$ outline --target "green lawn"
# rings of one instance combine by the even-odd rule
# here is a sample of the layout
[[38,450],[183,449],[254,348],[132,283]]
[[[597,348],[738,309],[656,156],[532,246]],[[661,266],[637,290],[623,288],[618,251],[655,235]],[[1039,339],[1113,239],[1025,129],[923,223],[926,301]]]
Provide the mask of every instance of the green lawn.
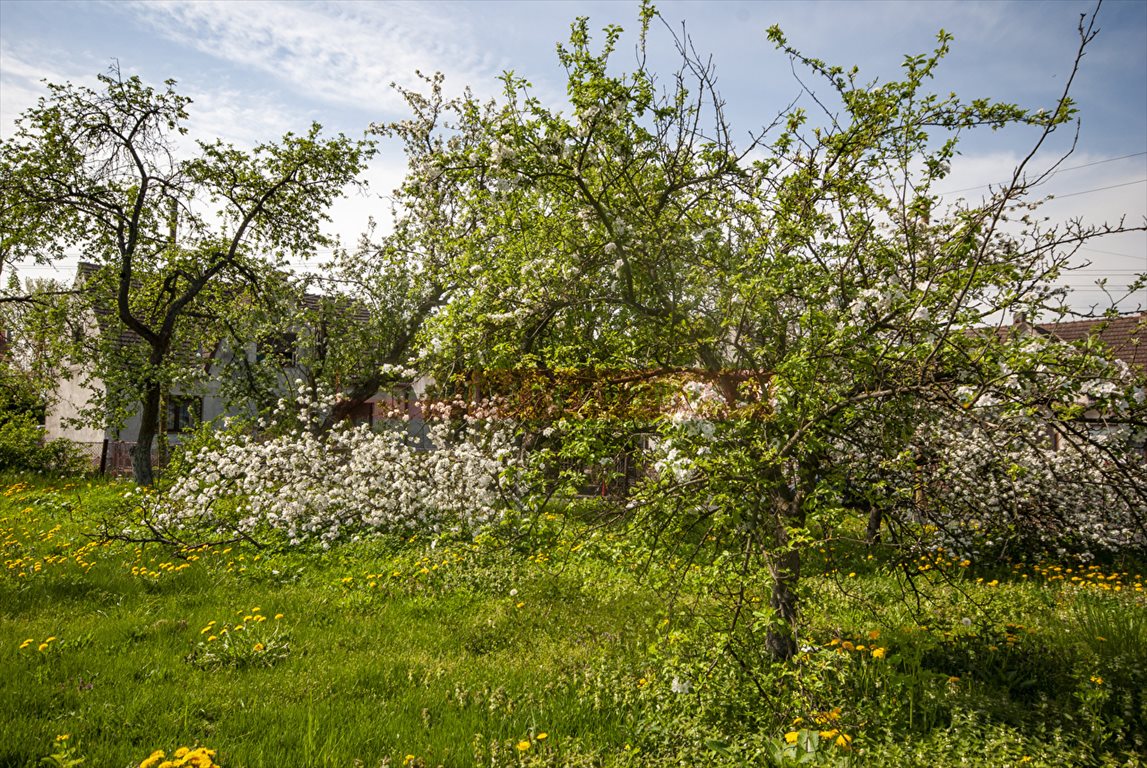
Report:
[[308,766],[635,765],[771,765],[802,757],[816,765],[1139,765],[1147,716],[1147,625],[1142,576],[1126,563],[1097,566],[915,562],[911,567],[922,580],[941,570],[952,578],[928,587],[934,601],[917,610],[882,553],[855,549],[824,553],[834,561],[807,580],[807,652],[792,665],[772,665],[751,654],[752,619],[744,618],[737,633],[724,632],[720,573],[653,555],[624,530],[554,517],[529,530],[465,543],[374,538],[322,551],[229,546],[177,552],[159,546],[91,541],[102,517],[116,514],[123,485],[6,477],[0,488],[0,767],[29,768],[51,753],[86,757],[85,766],[135,767],[156,749],[207,746],[223,768]]

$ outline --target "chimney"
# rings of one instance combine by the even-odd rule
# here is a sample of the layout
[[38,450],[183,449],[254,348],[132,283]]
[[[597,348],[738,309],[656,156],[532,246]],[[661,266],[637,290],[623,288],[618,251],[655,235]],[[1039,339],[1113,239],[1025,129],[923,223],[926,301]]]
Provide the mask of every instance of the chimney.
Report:
[[1031,328],[1027,321],[1027,316],[1025,312],[1021,311],[1013,312],[1013,325],[1017,334],[1025,334],[1029,332]]

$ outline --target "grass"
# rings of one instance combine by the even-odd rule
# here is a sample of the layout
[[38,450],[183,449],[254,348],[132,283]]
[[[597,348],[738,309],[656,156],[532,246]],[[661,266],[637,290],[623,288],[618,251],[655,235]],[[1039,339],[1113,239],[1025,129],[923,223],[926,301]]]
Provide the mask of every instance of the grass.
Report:
[[[207,745],[224,768],[300,766],[709,765],[853,764],[858,765],[1140,765],[1144,747],[1147,641],[1141,576],[1129,568],[921,563],[916,569],[923,580],[945,567],[954,578],[931,584],[932,599],[914,611],[879,552],[837,552],[819,576],[807,578],[806,653],[792,665],[772,665],[748,653],[753,634],[724,634],[711,590],[719,576],[700,569],[681,579],[624,534],[554,517],[521,536],[464,542],[370,539],[322,551],[222,547],[185,551],[89,539],[101,516],[115,513],[122,489],[108,482],[45,481],[8,477],[0,489],[0,768],[29,768],[63,747],[93,766],[136,766],[155,750]],[[670,583],[695,610],[668,612],[665,597]]]

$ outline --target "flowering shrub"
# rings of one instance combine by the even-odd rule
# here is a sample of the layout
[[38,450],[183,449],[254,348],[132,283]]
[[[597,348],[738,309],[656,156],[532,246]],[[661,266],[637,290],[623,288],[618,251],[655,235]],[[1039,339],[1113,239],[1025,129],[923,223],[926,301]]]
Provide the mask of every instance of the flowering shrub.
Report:
[[167,494],[143,501],[147,524],[157,529],[178,530],[189,527],[251,535],[263,525],[284,532],[292,543],[316,539],[325,546],[349,535],[377,532],[417,533],[472,532],[499,518],[503,510],[501,477],[515,462],[508,430],[493,428],[487,420],[470,414],[458,415],[458,403],[439,407],[424,436],[413,436],[398,426],[378,431],[343,423],[324,433],[315,428],[331,402],[309,397],[300,386],[297,429],[266,439],[232,433],[193,457],[187,474],[176,481]]

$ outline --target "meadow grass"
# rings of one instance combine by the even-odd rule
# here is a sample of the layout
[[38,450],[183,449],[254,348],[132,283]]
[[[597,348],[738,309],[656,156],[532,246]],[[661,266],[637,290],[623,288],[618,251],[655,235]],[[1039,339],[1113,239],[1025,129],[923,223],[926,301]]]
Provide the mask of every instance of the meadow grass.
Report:
[[[712,580],[700,565],[683,577],[621,531],[551,516],[526,532],[471,541],[373,538],[324,549],[227,546],[182,551],[92,538],[101,518],[116,516],[125,487],[114,483],[6,477],[0,491],[0,767],[29,768],[53,752],[85,758],[90,766],[135,767],[155,750],[207,745],[224,768],[301,766],[698,765],[864,764],[869,765],[1137,765],[1142,758],[1147,658],[1142,577],[1130,567],[1047,564],[962,564],[929,555],[909,567],[928,600],[914,605],[879,551],[842,550],[805,582],[808,609],[802,658],[788,666],[749,658],[722,625]],[[668,610],[669,590],[690,610]]]

